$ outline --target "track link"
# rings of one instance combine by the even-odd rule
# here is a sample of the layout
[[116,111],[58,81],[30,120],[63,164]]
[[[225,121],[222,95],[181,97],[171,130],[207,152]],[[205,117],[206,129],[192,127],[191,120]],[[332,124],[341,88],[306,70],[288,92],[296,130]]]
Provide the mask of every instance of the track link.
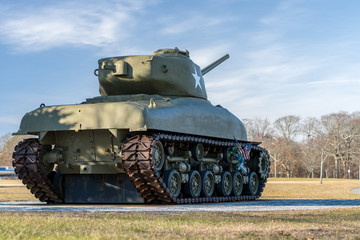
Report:
[[[187,143],[203,143],[217,147],[229,147],[234,145],[233,141],[225,141],[193,136],[165,134],[159,133],[161,134],[147,135],[137,135],[127,138],[122,148],[123,152],[123,166],[127,174],[140,194],[145,200],[147,202],[158,203],[156,202],[185,204],[196,203],[225,202],[240,201],[255,200],[260,197],[267,181],[267,176],[262,180],[260,181],[259,190],[257,195],[247,195],[223,197],[216,197],[218,196],[208,197],[186,198],[180,197],[176,198],[172,195],[161,177],[159,172],[154,168],[152,161],[152,151],[155,141],[159,139],[161,141],[171,141]],[[256,146],[252,146],[252,149],[258,151],[262,151],[266,154],[268,159],[268,152],[263,148]]]
[[53,186],[47,175],[42,170],[40,166],[40,159],[41,151],[44,146],[39,143],[38,139],[32,138],[30,139],[26,139],[22,141],[15,147],[13,155],[13,159],[14,159],[12,163],[15,168],[15,172],[22,181],[35,197],[39,199],[40,201],[50,203],[62,203],[63,199],[62,197]]

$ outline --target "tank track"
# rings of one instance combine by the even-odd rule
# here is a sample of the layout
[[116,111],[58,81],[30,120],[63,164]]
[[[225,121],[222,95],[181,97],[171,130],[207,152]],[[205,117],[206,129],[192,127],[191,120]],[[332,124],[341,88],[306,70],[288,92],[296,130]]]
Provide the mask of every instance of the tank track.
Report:
[[[172,195],[161,177],[159,172],[154,168],[152,161],[152,148],[156,140],[165,141],[163,142],[169,141],[187,143],[202,143],[216,147],[230,147],[234,145],[234,141],[217,140],[201,137],[182,135],[176,135],[160,133],[152,135],[137,135],[127,138],[122,148],[123,154],[123,166],[126,172],[140,194],[144,198],[146,202],[153,203],[161,202],[166,203],[188,204],[193,203],[227,202],[256,200],[260,197],[267,181],[268,174],[264,179],[260,180],[258,195],[247,195],[223,197],[216,196],[210,197],[185,198],[181,197],[176,198]],[[263,151],[267,156],[267,160],[270,165],[268,152],[263,148],[256,146],[252,146],[252,149],[259,151]]]
[[[156,140],[189,143],[202,143],[216,147],[230,147],[234,145],[234,141],[227,141],[210,139],[202,137],[158,133],[153,135],[137,135],[127,138],[123,146],[123,166],[127,174],[142,197],[149,203],[175,203],[180,204],[203,203],[220,202],[243,201],[255,200],[260,197],[267,181],[267,177],[260,182],[258,194],[254,196],[248,195],[221,197],[216,196],[210,197],[185,198],[181,197],[176,198],[171,195],[169,190],[161,177],[159,172],[155,169],[152,163],[152,148]],[[41,201],[51,204],[56,203],[63,203],[63,197],[52,184],[51,177],[42,171],[40,164],[40,158],[42,150],[45,146],[41,145],[36,138],[24,140],[17,145],[13,154],[13,165],[15,168],[15,172],[23,183],[31,192],[37,198]],[[263,148],[256,146],[252,146],[252,150],[263,151],[268,157],[268,152]]]
[[32,138],[30,139],[26,139],[20,142],[15,148],[13,154],[13,159],[14,159],[12,163],[15,168],[15,172],[23,183],[31,192],[37,198],[42,202],[53,203],[63,203],[63,198],[54,187],[51,182],[49,176],[43,172],[40,166],[40,159],[41,151],[44,146],[39,143],[38,139]]

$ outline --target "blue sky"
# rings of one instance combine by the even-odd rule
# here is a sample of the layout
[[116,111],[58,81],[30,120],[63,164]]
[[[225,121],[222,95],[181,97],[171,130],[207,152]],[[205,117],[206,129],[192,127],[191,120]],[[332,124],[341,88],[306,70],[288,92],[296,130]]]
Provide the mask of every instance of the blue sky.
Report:
[[98,82],[92,71],[97,68],[97,60],[104,57],[124,55],[150,54],[157,49],[176,47],[189,50],[191,58],[202,67],[225,54],[230,53],[230,59],[204,77],[209,99],[214,104],[221,104],[240,118],[266,117],[271,120],[291,114],[303,117],[312,116],[318,117],[325,114],[341,111],[360,111],[360,64],[359,60],[360,44],[360,1],[290,0],[269,0],[189,1],[94,0],[86,1],[1,0],[0,5],[0,64],[1,68],[0,121],[0,134],[17,131],[22,116],[42,104],[53,105],[79,103],[90,97],[98,96]]

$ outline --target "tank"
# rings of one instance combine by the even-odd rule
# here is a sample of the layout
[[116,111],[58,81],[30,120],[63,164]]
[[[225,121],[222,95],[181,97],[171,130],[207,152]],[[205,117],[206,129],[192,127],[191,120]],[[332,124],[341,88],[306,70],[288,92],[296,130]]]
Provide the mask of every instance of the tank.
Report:
[[35,137],[25,139],[16,146],[13,155],[13,165],[18,176],[31,192],[41,201],[49,203],[193,203],[254,200],[260,197],[268,177],[270,164],[268,152],[257,142],[248,141],[245,127],[239,119],[221,105],[213,106],[208,100],[203,76],[228,58],[226,55],[202,69],[190,59],[188,50],[182,51],[176,49],[161,49],[150,55],[113,57],[100,59],[98,68],[93,72],[98,78],[100,96],[88,99],[80,104],[51,106],[41,104],[39,108],[25,114],[21,122],[19,130],[13,135],[35,135]]

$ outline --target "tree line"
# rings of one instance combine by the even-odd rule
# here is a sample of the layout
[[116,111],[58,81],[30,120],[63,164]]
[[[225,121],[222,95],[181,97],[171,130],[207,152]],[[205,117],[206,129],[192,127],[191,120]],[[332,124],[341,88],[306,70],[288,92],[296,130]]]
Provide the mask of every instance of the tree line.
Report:
[[[310,117],[302,119],[298,116],[292,115],[283,116],[271,122],[266,118],[243,119],[245,127],[246,125],[249,140],[254,141],[262,142],[262,146],[269,150],[272,165],[270,175],[273,177],[297,177],[356,178],[360,178],[360,112],[349,113],[345,112],[340,112],[321,116],[320,118]],[[12,158],[12,154],[14,147],[24,136],[13,136],[10,133],[0,136],[0,166],[11,166]]]
[[264,118],[245,119],[244,122],[248,132],[248,138],[253,141],[260,141],[265,148],[269,151],[272,165],[271,172],[271,177],[295,177],[360,178],[360,112],[349,113],[345,112],[339,112],[321,116],[320,118],[310,117],[302,119],[298,116],[292,115],[283,116],[271,123],[268,119]]

